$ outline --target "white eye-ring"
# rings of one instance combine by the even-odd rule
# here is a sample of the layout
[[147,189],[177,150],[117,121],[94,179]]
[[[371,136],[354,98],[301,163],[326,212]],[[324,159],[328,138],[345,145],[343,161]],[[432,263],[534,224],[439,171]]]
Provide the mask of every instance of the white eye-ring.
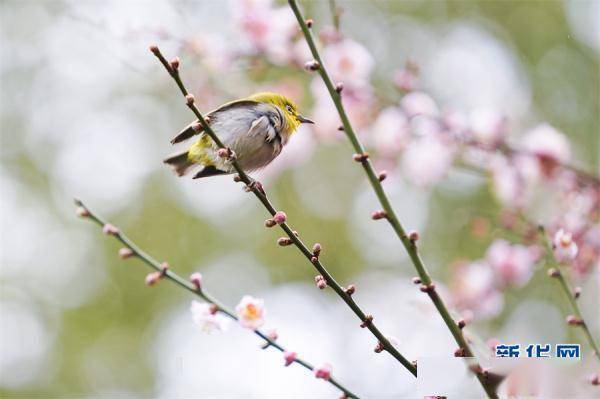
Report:
[[287,111],[291,113],[292,112],[292,108],[289,104],[285,106]]

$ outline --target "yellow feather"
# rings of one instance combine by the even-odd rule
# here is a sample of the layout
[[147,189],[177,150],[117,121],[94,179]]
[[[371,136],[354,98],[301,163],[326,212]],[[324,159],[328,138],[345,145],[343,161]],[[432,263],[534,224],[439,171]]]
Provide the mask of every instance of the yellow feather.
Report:
[[206,149],[211,148],[212,144],[212,139],[208,135],[204,134],[189,148],[188,155],[188,159],[190,162],[200,164],[206,166],[214,166],[213,159],[209,155]]

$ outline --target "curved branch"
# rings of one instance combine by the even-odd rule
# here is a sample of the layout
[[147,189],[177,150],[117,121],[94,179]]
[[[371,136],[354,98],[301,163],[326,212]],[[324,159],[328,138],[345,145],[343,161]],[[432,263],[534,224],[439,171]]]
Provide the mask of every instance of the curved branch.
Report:
[[[352,297],[351,292],[344,289],[327,270],[316,254],[308,248],[295,231],[284,221],[278,225],[286,234],[290,244],[294,244],[320,274],[326,282],[347,305],[362,322],[361,327],[366,327],[378,340],[378,345],[390,354],[415,376],[417,372],[416,365],[405,358],[391,343],[376,326],[373,322],[373,317],[365,313]],[[163,56],[157,46],[151,46],[150,49],[163,65],[173,79],[186,99],[186,103],[195,115],[203,129],[220,149],[224,149],[228,155],[230,163],[238,175],[233,179],[245,183],[247,189],[253,193],[263,205],[272,217],[278,212],[268,198],[261,184],[248,176],[239,165],[230,149],[226,148],[207,122],[194,103],[194,97],[189,94],[179,75],[179,60],[176,59],[170,63]]]
[[[238,318],[233,311],[229,309],[209,294],[206,290],[195,285],[177,274],[170,269],[164,269],[158,261],[149,255],[117,228],[111,234],[119,241],[133,252],[133,255],[137,257],[149,266],[159,272],[166,278],[183,288],[191,292],[205,301],[215,306],[217,310],[237,322]],[[75,204],[83,210],[82,215],[102,227],[107,226],[107,222],[88,208],[82,201],[76,199]],[[285,348],[272,339],[265,333],[258,329],[253,332],[265,342],[264,349],[272,347],[282,352],[286,352]],[[331,377],[327,381],[341,391],[348,398],[354,398],[358,399],[359,397],[336,380]],[[299,357],[297,357],[290,361],[299,364],[310,371],[314,371],[314,366]]]
[[[464,357],[469,357],[476,360],[472,351],[462,333],[461,329],[453,319],[445,304],[437,292],[430,276],[419,254],[415,241],[408,237],[393,208],[374,169],[369,157],[360,141],[355,133],[342,103],[341,90],[337,90],[331,79],[321,58],[310,30],[298,7],[296,0],[287,0],[304,35],[305,39],[316,62],[316,69],[323,81],[333,101],[343,125],[343,129],[355,152],[354,159],[360,162],[383,209],[382,218],[386,218],[405,248],[419,276],[422,291],[427,293],[459,346]],[[497,398],[496,387],[496,382],[486,376],[489,374],[484,372],[476,362],[473,367],[477,377],[489,398]]]

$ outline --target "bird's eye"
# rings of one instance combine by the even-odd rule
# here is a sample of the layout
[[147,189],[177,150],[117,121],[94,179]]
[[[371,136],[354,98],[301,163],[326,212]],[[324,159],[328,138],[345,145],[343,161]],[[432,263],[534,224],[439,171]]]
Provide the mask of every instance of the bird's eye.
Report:
[[286,106],[286,110],[291,113],[292,113],[292,108],[289,104],[287,105]]

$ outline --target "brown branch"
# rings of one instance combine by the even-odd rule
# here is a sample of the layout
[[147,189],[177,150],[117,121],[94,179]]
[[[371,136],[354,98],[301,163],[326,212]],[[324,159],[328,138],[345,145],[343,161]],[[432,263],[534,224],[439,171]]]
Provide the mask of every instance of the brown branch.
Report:
[[453,319],[445,304],[437,292],[430,276],[419,254],[417,246],[406,233],[395,212],[384,190],[378,175],[375,171],[367,153],[366,153],[362,144],[355,133],[342,103],[342,96],[343,90],[337,90],[337,87],[344,87],[333,83],[320,56],[311,32],[303,16],[298,7],[296,0],[287,0],[294,13],[314,59],[315,70],[319,73],[335,105],[343,126],[343,131],[355,150],[354,160],[361,164],[383,209],[383,218],[387,220],[402,243],[410,258],[420,278],[422,291],[427,293],[465,356],[473,359],[475,363],[472,368],[476,371],[476,375],[489,398],[497,398],[496,385],[489,381],[476,359],[461,330]]
[[[239,319],[233,311],[229,309],[208,293],[204,288],[185,279],[174,272],[169,268],[165,268],[162,263],[153,258],[139,247],[120,230],[107,222],[88,208],[82,201],[76,199],[75,203],[79,215],[88,219],[101,226],[106,233],[113,236],[130,250],[128,257],[133,256],[137,257],[146,264],[160,273],[161,278],[165,278],[173,282],[179,286],[191,292],[205,301],[215,306],[217,311],[236,321]],[[287,350],[267,334],[258,329],[252,331],[265,342],[263,349],[272,347],[283,353]],[[347,398],[357,398],[359,397],[333,378],[331,377],[326,380],[344,393]],[[311,371],[315,370],[314,366],[299,357],[295,356],[290,362],[298,363],[303,367]]]
[[[360,320],[363,324],[377,339],[384,349],[403,365],[406,369],[416,376],[416,366],[405,358],[388,340],[372,321],[372,316],[366,314],[355,301],[350,294],[346,292],[327,270],[316,254],[308,248],[295,231],[284,221],[278,225],[287,235],[284,241],[280,241],[280,245],[295,245],[321,275],[325,281],[347,305]],[[164,57],[156,45],[149,48],[163,65],[175,82],[186,99],[186,103],[195,115],[203,129],[220,149],[224,149],[231,154],[229,161],[237,174],[233,179],[245,183],[247,189],[253,193],[263,205],[271,216],[275,216],[277,211],[268,198],[261,184],[248,176],[239,165],[230,149],[226,148],[207,122],[194,103],[194,97],[188,92],[179,75],[179,60],[175,59],[170,63]]]

